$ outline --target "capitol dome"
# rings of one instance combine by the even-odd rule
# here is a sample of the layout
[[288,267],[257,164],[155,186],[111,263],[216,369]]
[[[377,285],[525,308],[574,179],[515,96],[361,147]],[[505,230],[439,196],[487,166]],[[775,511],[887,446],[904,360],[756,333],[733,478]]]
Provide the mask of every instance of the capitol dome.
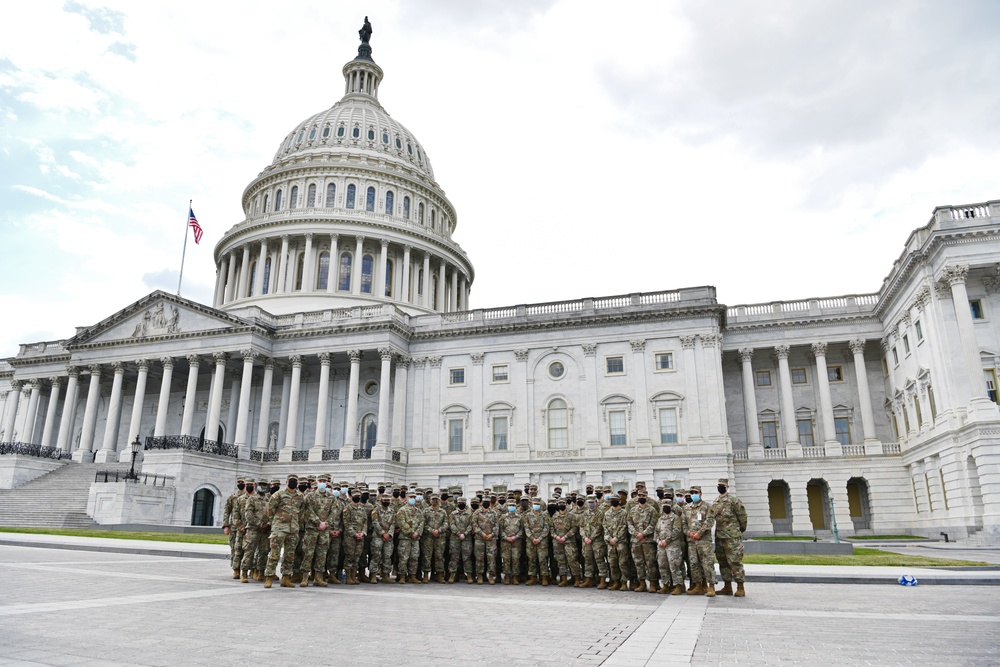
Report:
[[217,276],[214,305],[228,311],[256,307],[275,316],[391,303],[411,314],[466,310],[474,270],[465,252],[451,238],[457,224],[456,211],[437,182],[425,148],[406,127],[391,117],[377,99],[384,71],[372,60],[370,46],[363,41],[357,57],[344,65],[345,95],[331,107],[300,121],[282,140],[271,163],[246,187],[242,199],[244,219],[226,232],[215,249]]

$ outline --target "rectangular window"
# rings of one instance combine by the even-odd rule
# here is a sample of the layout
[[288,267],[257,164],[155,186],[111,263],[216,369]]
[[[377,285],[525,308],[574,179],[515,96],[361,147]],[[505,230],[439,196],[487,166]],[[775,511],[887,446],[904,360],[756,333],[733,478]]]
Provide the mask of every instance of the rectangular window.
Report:
[[673,370],[674,367],[673,362],[673,354],[668,352],[669,353],[657,353],[655,356],[655,370],[660,371],[669,370]]
[[756,386],[771,386],[771,375],[770,371],[763,370],[761,371],[757,371],[755,375],[756,379]]
[[977,299],[975,300],[970,300],[970,308],[973,320],[981,320],[985,318],[984,312],[981,300]]
[[914,396],[914,407],[916,420],[918,428],[923,424],[922,412],[919,399],[917,396]]
[[800,444],[804,447],[811,447],[815,445],[814,441],[812,421],[808,419],[797,420],[797,425]]
[[843,374],[843,370],[841,366],[830,366],[827,368],[829,381],[836,382],[843,381],[844,377]]
[[610,436],[610,444],[613,446],[627,445],[626,416],[625,411],[614,410],[608,413]]
[[501,364],[492,366],[492,383],[501,383],[509,381],[509,368],[507,364]]
[[904,405],[902,409],[903,418],[904,422],[904,427],[907,435],[910,431],[910,421],[908,411]]
[[453,386],[465,384],[465,372],[464,368],[454,368],[450,370],[450,377],[449,384]]
[[914,327],[918,343],[922,341],[923,339],[922,327],[921,323],[918,319],[914,324]]
[[761,422],[762,443],[765,448],[778,448],[777,431],[777,426],[776,422],[770,421],[765,422]]
[[928,394],[928,400],[931,413],[931,420],[936,422],[937,412],[936,404],[932,387],[928,386],[927,390]]
[[988,397],[995,403],[1000,403],[998,399],[997,381],[995,369],[984,369]]
[[493,417],[493,449],[497,451],[506,451],[508,448],[508,419],[505,415],[504,417]]
[[846,447],[847,445],[851,444],[851,428],[847,421],[847,417],[833,417],[833,427],[837,432],[837,441]]
[[659,412],[660,432],[661,444],[670,444],[678,442],[678,435],[677,412],[676,408],[661,408]]
[[624,374],[624,358],[620,356],[606,357],[606,370],[607,374]]
[[790,370],[791,376],[791,382],[794,384],[805,384],[807,381],[806,369],[802,368],[794,368]]
[[908,335],[904,335],[902,338],[904,349],[904,353],[908,355],[910,352],[910,345],[908,337]]
[[463,428],[464,424],[462,419],[452,419],[448,421],[449,439],[449,452],[463,452]]
[[894,367],[899,365],[899,359],[897,350],[895,346],[892,349],[892,354],[894,363]]

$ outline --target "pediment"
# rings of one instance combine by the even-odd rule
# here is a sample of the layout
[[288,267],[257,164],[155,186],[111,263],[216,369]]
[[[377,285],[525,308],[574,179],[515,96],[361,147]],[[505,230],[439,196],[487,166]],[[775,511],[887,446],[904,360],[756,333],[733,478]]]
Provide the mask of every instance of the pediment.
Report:
[[66,343],[68,347],[109,343],[139,343],[147,341],[186,337],[216,331],[221,333],[245,329],[250,325],[226,313],[158,290],[91,327],[85,328]]

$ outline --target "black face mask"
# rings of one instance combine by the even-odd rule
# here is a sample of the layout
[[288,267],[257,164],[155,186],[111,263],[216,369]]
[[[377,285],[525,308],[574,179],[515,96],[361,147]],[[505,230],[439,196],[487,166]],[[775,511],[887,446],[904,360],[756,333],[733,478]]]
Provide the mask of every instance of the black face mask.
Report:
[[579,500],[577,500],[576,505],[579,507],[583,507],[585,503],[585,501],[581,499]]
[[385,492],[385,488],[384,486],[380,486],[379,488],[378,486],[378,492],[380,495],[384,493]]
[[614,507],[618,507],[620,503],[619,499],[615,498],[611,498],[610,504]]
[[392,494],[393,499],[394,498],[398,498],[400,497],[400,493],[398,491],[394,491]]
[[563,511],[566,510],[566,505],[564,504],[558,504],[557,506],[557,510],[559,511]]
[[360,503],[361,499],[361,497],[359,496],[353,496],[352,498],[352,502],[356,503]]
[[672,509],[671,506],[667,505],[664,505],[663,508],[662,507],[664,513],[670,513]]
[[485,508],[489,508],[491,503],[490,501],[483,501],[482,503],[482,507]]
[[602,499],[604,494],[602,492],[599,492],[595,493],[595,495],[598,500],[600,500]]
[[475,510],[479,509],[480,505],[477,503],[473,503],[471,506],[473,510]]
[[466,507],[466,503],[458,503],[457,507],[460,509],[464,510]]
[[368,493],[362,493],[361,496],[361,502],[367,502],[369,498],[370,497]]
[[385,508],[387,508],[390,506],[390,502],[388,501],[384,501],[380,504]]
[[664,497],[664,492],[658,490],[656,493],[658,498],[662,500]]
[[449,496],[445,494],[444,493],[441,497],[441,502],[446,502],[449,498]]
[[689,495],[685,495],[685,502],[690,503],[692,502],[691,496]]
[[249,494],[253,494],[255,490],[255,487],[251,485],[246,487],[246,492]]
[[309,488],[308,482],[304,484],[299,484],[298,488],[300,490],[299,491],[303,492],[307,491]]
[[274,494],[280,491],[280,485],[275,485],[270,487],[270,494]]
[[288,482],[288,489],[291,490],[296,490],[298,487],[297,479],[292,481]]
[[721,496],[728,492],[726,491],[728,490],[726,486],[722,485],[718,485],[717,488],[718,492]]
[[641,497],[637,499],[640,504],[646,504],[647,502],[647,498],[645,497]]

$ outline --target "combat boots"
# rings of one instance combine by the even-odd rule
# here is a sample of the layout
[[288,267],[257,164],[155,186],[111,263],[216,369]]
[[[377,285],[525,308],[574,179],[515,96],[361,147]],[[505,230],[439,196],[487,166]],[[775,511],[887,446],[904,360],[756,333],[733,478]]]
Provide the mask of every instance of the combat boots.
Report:
[[476,582],[478,585],[482,585],[484,582],[483,578],[480,574],[480,576],[477,576]]
[[379,581],[378,575],[376,572],[372,572],[369,578],[369,583],[373,584],[377,584]]
[[338,572],[330,572],[329,583],[336,585],[342,584]]
[[731,582],[724,582],[723,587],[716,592],[717,595],[726,596],[733,595],[733,591]]
[[302,573],[294,573],[291,575],[291,579],[292,583],[297,584],[301,583],[302,579]]
[[639,584],[633,589],[632,588],[633,592],[646,592],[647,588],[646,586],[646,582],[644,580],[640,580]]
[[449,576],[448,583],[452,584],[456,583],[457,573],[453,573]]
[[593,578],[589,577],[586,577],[580,586],[582,588],[589,588],[594,587],[594,585]]
[[264,580],[263,572],[259,570],[254,570],[252,573],[252,578],[256,581],[260,582]]
[[704,587],[704,592],[707,597],[715,597],[716,595],[714,584],[706,584],[705,589]]
[[549,584],[549,578],[547,577],[542,577],[542,586],[548,586]]
[[490,585],[494,585],[496,584],[496,580],[495,576],[489,576],[488,579],[488,584]]
[[282,575],[280,583],[280,587],[285,587],[294,588],[295,585],[291,577],[287,575]]
[[429,583],[431,579],[431,573],[429,572],[425,572],[423,576],[423,583]]
[[698,583],[692,588],[687,591],[687,595],[704,595],[706,592],[706,585],[703,583]]
[[684,585],[679,584],[674,587],[670,593],[672,595],[681,595],[685,593]]
[[310,575],[308,574],[304,574],[301,576],[301,580],[300,587],[307,587],[309,584],[310,579]]
[[274,577],[272,576],[266,576],[264,582],[264,588],[271,588],[272,586],[273,581]]
[[612,580],[610,586],[608,586],[608,590],[615,591],[621,590],[620,589],[621,584],[620,580],[615,579],[617,580]]
[[578,578],[576,578],[576,582],[572,585],[576,588],[581,588],[585,587],[586,580]]
[[744,582],[737,582],[737,588],[735,594],[734,592],[734,597],[745,597]]
[[525,585],[527,586],[531,586],[535,585],[539,583],[536,577],[534,576],[530,576],[526,582]]
[[236,569],[233,569],[233,579],[240,579],[240,570]]
[[696,589],[700,584],[695,582],[692,580],[687,590],[692,591]]
[[597,586],[598,591],[599,590],[605,590],[608,588],[608,584],[606,580],[602,577],[599,582]]
[[405,575],[398,575],[396,581],[397,584],[403,584],[407,583]]
[[557,576],[558,587],[564,587],[568,584],[569,580],[569,578],[564,576]]
[[445,582],[445,578],[443,573],[438,573],[436,576],[436,582],[440,584],[444,584]]
[[411,575],[407,577],[407,583],[415,584],[419,584],[423,583],[422,579],[419,578],[414,575]]
[[240,570],[240,582],[243,583],[247,583],[249,582],[248,577],[248,571],[244,570]]
[[671,588],[666,584],[665,584],[655,592],[659,594],[668,594],[671,592]]
[[322,573],[315,573],[313,576],[314,585],[317,587],[327,587],[328,585],[326,582]]
[[[474,584],[475,582],[473,577],[471,574],[467,574],[466,577],[466,583],[469,584]],[[481,581],[478,583],[482,583]]]
[[519,585],[520,583],[518,576],[515,575],[513,578],[512,583],[514,585]]
[[503,584],[506,585],[511,585],[512,583],[512,576],[510,575],[504,575],[503,580]]

